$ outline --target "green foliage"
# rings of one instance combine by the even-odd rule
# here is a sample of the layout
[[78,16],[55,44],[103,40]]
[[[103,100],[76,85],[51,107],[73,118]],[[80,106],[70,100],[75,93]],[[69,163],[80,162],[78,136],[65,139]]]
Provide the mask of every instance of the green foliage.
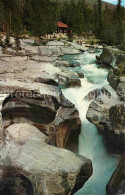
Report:
[[56,29],[56,22],[57,16],[56,12],[57,4],[49,1],[50,0],[27,0],[27,4],[25,5],[24,14],[24,23],[27,27],[29,31],[30,30],[34,36],[36,36],[40,37],[41,35],[52,34]]
[[[88,35],[94,35],[104,43],[108,45],[119,45],[123,50],[125,47],[124,34],[125,30],[125,26],[124,10],[121,6],[121,0],[118,0],[118,3],[114,10],[109,9],[108,6],[102,9],[102,0],[97,0],[97,2],[91,7],[88,6],[85,0],[76,0],[78,1],[71,0],[60,3],[60,1],[42,0],[0,0],[0,31],[6,31],[6,45],[10,45],[9,40],[10,35],[14,35],[15,39],[20,37],[21,34],[27,34],[30,36],[40,37],[49,34],[51,34],[56,31],[56,27],[57,21],[61,21],[67,24],[74,33],[80,36],[84,36],[87,38]],[[72,41],[72,37],[68,36],[70,41]]]

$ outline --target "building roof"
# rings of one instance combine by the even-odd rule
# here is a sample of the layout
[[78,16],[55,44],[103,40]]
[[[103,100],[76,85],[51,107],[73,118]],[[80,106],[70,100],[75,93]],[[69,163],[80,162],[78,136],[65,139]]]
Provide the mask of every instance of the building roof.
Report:
[[63,28],[67,28],[69,27],[65,24],[59,21],[57,24],[57,26],[61,28],[62,27]]

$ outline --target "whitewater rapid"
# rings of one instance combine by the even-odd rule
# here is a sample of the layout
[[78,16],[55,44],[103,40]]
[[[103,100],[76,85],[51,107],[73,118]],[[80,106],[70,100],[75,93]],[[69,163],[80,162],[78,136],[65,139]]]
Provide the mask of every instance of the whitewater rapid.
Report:
[[[85,74],[85,78],[81,79],[81,87],[70,88],[62,90],[64,95],[68,99],[73,103],[74,103],[79,112],[80,118],[82,123],[82,127],[81,132],[79,139],[79,154],[80,154],[92,160],[93,168],[93,174],[81,190],[76,193],[76,195],[106,195],[106,185],[108,182],[113,172],[116,168],[118,164],[118,160],[114,157],[108,154],[107,153],[104,145],[103,144],[103,138],[98,134],[97,129],[95,126],[86,119],[86,114],[90,103],[87,99],[86,97],[89,92],[95,89],[100,88],[103,86],[108,84],[107,79],[108,70],[104,69],[98,68],[98,65],[96,63],[95,53],[91,54],[90,54],[86,52],[83,54],[77,55],[73,57],[73,56],[69,58],[74,58],[75,60],[81,64],[82,65],[76,69],[83,71]],[[76,68],[72,69],[75,71]],[[68,61],[68,55],[66,58],[67,58]]]

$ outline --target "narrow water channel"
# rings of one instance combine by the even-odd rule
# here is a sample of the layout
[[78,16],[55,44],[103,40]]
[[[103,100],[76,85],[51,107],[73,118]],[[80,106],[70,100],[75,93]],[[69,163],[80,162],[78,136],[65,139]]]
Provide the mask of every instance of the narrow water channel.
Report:
[[81,133],[79,139],[79,153],[84,156],[92,160],[93,166],[93,173],[92,177],[88,180],[84,186],[80,191],[75,194],[78,195],[105,195],[106,193],[106,185],[108,182],[113,172],[116,168],[118,164],[118,160],[114,157],[108,154],[103,143],[103,138],[98,134],[97,129],[95,126],[86,119],[86,115],[90,102],[87,100],[86,95],[91,91],[98,88],[103,88],[101,87],[108,84],[107,79],[108,70],[100,68],[98,68],[98,64],[96,64],[96,52],[91,54],[87,52],[81,54],[73,56],[65,56],[62,58],[69,61],[72,60],[79,62],[82,65],[76,68],[73,68],[73,71],[79,70],[84,72],[85,76],[85,78],[81,79],[81,83],[82,83],[81,87],[70,88],[62,90],[65,97],[75,104],[79,112],[81,121],[82,121],[82,126]]

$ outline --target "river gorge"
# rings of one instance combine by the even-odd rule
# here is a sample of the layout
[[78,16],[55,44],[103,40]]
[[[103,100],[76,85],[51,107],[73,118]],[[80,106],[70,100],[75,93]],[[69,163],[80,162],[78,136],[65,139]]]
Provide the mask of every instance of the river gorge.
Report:
[[100,52],[95,50],[95,53],[87,53],[89,52],[82,53],[78,55],[72,56],[65,56],[62,58],[69,60],[73,59],[80,63],[80,67],[74,69],[74,71],[79,70],[84,72],[85,76],[86,77],[81,79],[81,87],[63,89],[63,93],[67,99],[74,103],[80,114],[80,118],[82,122],[82,126],[81,133],[79,139],[79,153],[84,156],[92,160],[93,168],[93,174],[80,191],[75,194],[77,195],[105,195],[106,193],[106,186],[112,174],[116,168],[118,164],[119,160],[114,156],[111,154],[107,153],[105,146],[103,142],[103,137],[98,134],[96,126],[89,122],[86,118],[86,113],[87,113],[90,102],[87,97],[88,93],[96,89],[101,89],[103,86],[108,85],[107,77],[108,73],[108,70],[106,69],[99,68],[99,66],[96,61],[96,54]]
[[120,77],[118,70],[112,67],[115,62],[116,68],[118,63],[124,62],[124,54],[118,53],[116,49],[109,47],[104,48],[100,45],[96,45],[92,46],[87,44],[79,45],[77,41],[69,42],[65,40],[59,41],[56,40],[48,41],[47,45],[34,46],[34,41],[31,39],[21,39],[22,50],[18,53],[12,48],[1,49],[0,57],[0,157],[0,165],[1,169],[0,176],[0,194],[10,195],[23,193],[23,195],[68,195],[72,194],[81,195],[107,195],[111,194],[115,195],[117,191],[124,192],[124,185],[121,187],[123,181],[124,157],[119,161],[124,149],[124,118],[125,114],[124,103],[124,77]]

